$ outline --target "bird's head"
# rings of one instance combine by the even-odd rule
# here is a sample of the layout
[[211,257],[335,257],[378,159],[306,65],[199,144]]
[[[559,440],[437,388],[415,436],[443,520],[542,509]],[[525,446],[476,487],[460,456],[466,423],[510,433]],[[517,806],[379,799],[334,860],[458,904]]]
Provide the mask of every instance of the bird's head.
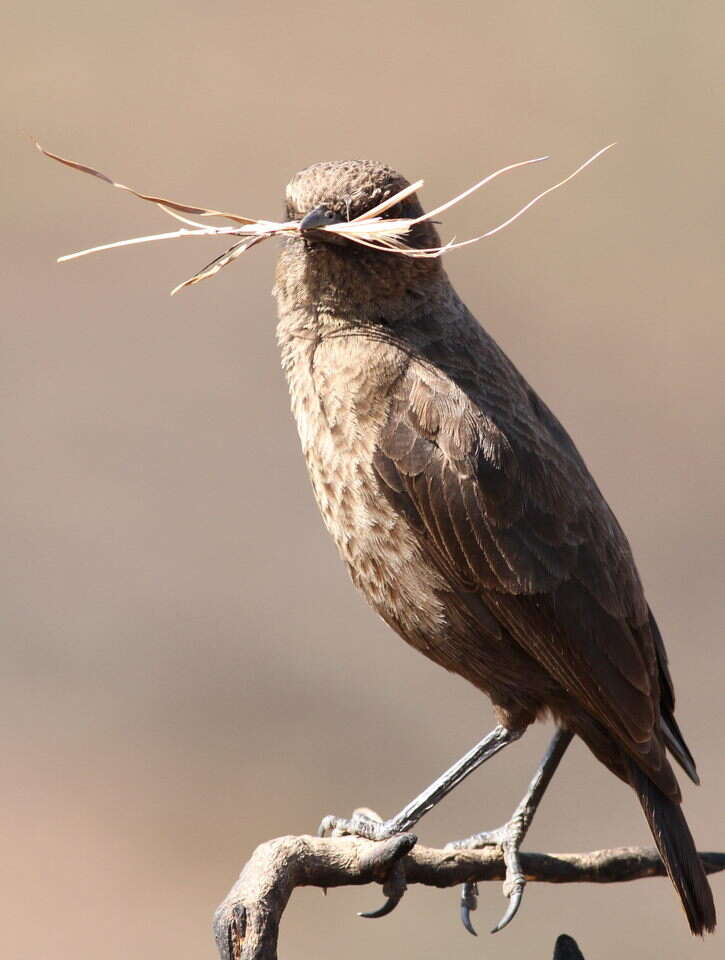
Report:
[[[408,186],[408,181],[401,175],[386,165],[375,161],[353,160],[349,161],[326,161],[313,164],[295,175],[286,188],[287,217],[291,220],[300,220],[304,229],[306,219],[310,230],[320,226],[349,221],[366,213],[371,209]],[[388,216],[418,216],[423,212],[414,194],[387,212]]]
[[[317,162],[296,174],[286,187],[286,218],[300,222],[300,231],[286,239],[277,279],[277,290],[293,281],[296,297],[306,287],[315,300],[344,299],[347,303],[398,296],[403,289],[417,289],[442,273],[439,260],[414,259],[392,252],[369,248],[321,228],[338,223],[345,223],[364,215],[408,186],[408,180],[384,163],[362,160]],[[413,226],[404,238],[406,246],[424,249],[438,246],[440,242],[436,228],[425,220]],[[383,218],[418,218],[424,212],[414,192],[382,213]]]

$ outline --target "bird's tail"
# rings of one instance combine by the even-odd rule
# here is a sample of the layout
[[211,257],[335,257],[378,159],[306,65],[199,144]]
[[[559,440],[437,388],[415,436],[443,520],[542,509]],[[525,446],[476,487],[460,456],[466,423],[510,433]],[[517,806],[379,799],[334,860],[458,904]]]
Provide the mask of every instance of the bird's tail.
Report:
[[716,923],[716,913],[711,890],[701,861],[688,826],[679,804],[669,798],[630,760],[630,781],[638,796],[644,813],[668,875],[679,895],[692,932],[698,935],[713,931]]

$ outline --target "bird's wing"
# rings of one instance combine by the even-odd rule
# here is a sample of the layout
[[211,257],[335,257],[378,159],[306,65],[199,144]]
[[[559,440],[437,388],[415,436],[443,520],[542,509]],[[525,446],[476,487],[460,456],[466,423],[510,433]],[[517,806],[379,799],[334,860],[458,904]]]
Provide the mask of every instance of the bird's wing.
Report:
[[655,778],[660,774],[671,788],[671,776],[657,732],[659,709],[657,657],[648,627],[648,611],[627,540],[565,431],[533,392],[522,391],[516,405],[508,408],[506,434],[486,411],[436,366],[413,361],[391,393],[374,460],[383,492],[411,519],[421,545],[455,589],[479,591],[494,616],[535,660]]

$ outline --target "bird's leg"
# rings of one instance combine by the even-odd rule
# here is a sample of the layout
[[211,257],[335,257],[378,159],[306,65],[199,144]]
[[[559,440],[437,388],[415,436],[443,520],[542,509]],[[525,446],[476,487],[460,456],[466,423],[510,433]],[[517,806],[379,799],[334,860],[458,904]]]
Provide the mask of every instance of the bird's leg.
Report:
[[[514,917],[520,905],[526,881],[519,861],[519,848],[529,828],[539,804],[561,759],[573,737],[573,732],[559,728],[552,739],[542,760],[534,775],[524,796],[507,823],[494,830],[479,833],[465,839],[448,844],[446,849],[474,849],[489,845],[501,845],[506,867],[506,875],[503,887],[504,894],[509,900],[509,905],[503,917],[491,932],[495,933],[504,928]],[[461,917],[464,927],[475,936],[475,932],[470,919],[470,911],[476,908],[476,894],[475,883],[465,883],[461,898]]]
[[[383,821],[366,810],[356,810],[349,820],[330,815],[322,820],[318,832],[320,836],[334,836],[353,835],[373,840],[383,840],[409,830],[446,795],[484,762],[504,747],[520,738],[525,728],[510,729],[499,725],[391,819]],[[361,916],[382,916],[391,911],[403,895],[392,893],[383,907],[378,910]]]
[[384,821],[376,820],[357,810],[349,820],[330,815],[322,820],[318,832],[319,836],[334,835],[353,835],[373,840],[383,840],[409,830],[446,795],[484,762],[510,743],[520,738],[523,729],[510,729],[499,725],[392,818]]

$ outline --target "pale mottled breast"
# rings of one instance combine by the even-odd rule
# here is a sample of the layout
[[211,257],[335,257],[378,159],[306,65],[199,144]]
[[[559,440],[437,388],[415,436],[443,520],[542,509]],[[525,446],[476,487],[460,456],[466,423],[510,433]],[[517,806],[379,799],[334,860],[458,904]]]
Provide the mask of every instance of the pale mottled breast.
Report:
[[282,362],[289,384],[293,411],[315,496],[325,523],[337,545],[352,578],[376,609],[388,618],[392,611],[406,623],[400,624],[412,634],[441,621],[444,614],[435,593],[445,585],[423,557],[405,517],[394,510],[383,495],[372,463],[380,433],[388,417],[391,390],[406,370],[407,356],[388,342],[366,337],[362,332],[346,331],[320,337],[292,336],[281,324],[278,332],[282,353]]

